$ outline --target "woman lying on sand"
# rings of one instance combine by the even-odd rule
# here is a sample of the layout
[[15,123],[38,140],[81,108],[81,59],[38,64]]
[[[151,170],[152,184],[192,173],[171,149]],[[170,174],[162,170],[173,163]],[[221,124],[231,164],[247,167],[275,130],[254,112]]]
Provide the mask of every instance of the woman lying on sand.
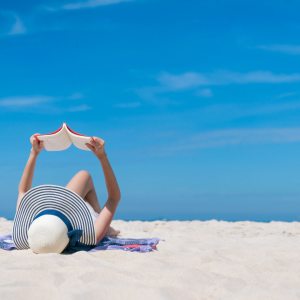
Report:
[[32,188],[32,182],[36,160],[39,154],[44,147],[43,141],[39,141],[34,134],[30,139],[32,146],[29,157],[19,184],[19,192],[13,229],[13,239],[16,245],[17,249],[27,249],[31,248],[34,253],[47,253],[51,252],[60,253],[69,247],[74,246],[91,246],[97,244],[106,235],[118,235],[119,231],[113,229],[110,225],[120,200],[120,190],[104,148],[104,142],[100,139],[96,137],[91,138],[91,142],[86,144],[99,160],[103,170],[108,194],[108,198],[103,208],[101,209],[96,193],[92,178],[88,172],[84,170],[78,171],[65,187],[56,185],[42,185]]

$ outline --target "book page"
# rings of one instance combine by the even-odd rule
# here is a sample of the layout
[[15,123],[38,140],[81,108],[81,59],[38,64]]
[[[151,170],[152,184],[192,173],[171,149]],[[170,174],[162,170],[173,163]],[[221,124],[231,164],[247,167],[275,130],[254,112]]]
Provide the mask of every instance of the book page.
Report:
[[66,130],[69,136],[69,137],[74,145],[75,146],[80,149],[82,150],[91,151],[85,144],[90,142],[92,138],[91,136],[87,136],[74,131],[70,127],[66,125]]
[[82,150],[91,151],[85,144],[85,143],[89,143],[91,139],[91,137],[87,136],[82,136],[76,135],[71,132],[69,132],[69,135],[72,142],[76,147]]
[[65,125],[65,129],[69,137],[69,138],[74,145],[75,146],[80,149],[82,150],[91,151],[85,144],[85,143],[89,143],[91,139],[91,137],[79,133],[72,130],[66,123]]
[[44,141],[44,146],[47,151],[61,151],[67,149],[72,143],[67,133],[67,132],[66,128],[64,123],[60,129],[59,129],[54,132],[49,134],[39,135],[37,137],[39,140]]

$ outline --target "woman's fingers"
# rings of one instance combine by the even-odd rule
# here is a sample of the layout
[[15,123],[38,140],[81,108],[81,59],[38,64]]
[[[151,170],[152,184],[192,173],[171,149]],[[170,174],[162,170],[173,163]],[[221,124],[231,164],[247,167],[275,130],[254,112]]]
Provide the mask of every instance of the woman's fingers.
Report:
[[35,153],[39,153],[44,147],[44,142],[38,139],[37,136],[38,134],[39,136],[39,133],[35,133],[37,134],[33,134],[30,138],[30,141],[32,145],[32,149]]
[[95,151],[95,147],[89,143],[84,144],[90,149],[90,150]]
[[94,140],[101,145],[105,144],[103,143],[105,142],[101,139],[97,137],[93,137]]
[[32,145],[34,141],[39,141],[39,140],[37,136],[41,134],[38,133],[33,134],[30,138],[30,141]]
[[44,148],[44,141],[38,141],[38,144],[41,149]]
[[39,140],[35,137],[34,137],[32,142],[34,145],[43,146],[44,144],[44,142]]
[[104,141],[101,139],[97,137],[92,137],[91,143],[96,147],[102,147],[104,145]]
[[44,148],[44,142],[42,141],[36,140],[38,139],[33,139],[32,145],[35,149],[40,150]]
[[36,140],[39,141],[41,141],[37,138],[39,137],[37,136],[41,134],[37,133],[33,135]]
[[91,136],[89,143],[84,144],[97,156],[102,155],[104,153],[104,149],[103,144],[104,146],[104,141],[101,139],[93,136],[92,138]]
[[93,138],[92,137],[90,144],[91,142],[91,145],[95,148],[99,148],[100,146],[101,145],[97,142],[99,141],[97,141]]
[[38,141],[34,138],[36,137],[32,137],[31,142],[32,145],[37,145],[38,143]]
[[96,143],[94,139],[92,138],[91,137],[90,144],[94,146],[95,146]]

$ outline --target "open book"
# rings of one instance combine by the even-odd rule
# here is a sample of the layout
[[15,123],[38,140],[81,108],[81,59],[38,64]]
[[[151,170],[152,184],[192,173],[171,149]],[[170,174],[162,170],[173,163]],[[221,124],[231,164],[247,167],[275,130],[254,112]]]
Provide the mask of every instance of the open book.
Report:
[[51,133],[47,134],[40,134],[34,135],[37,139],[44,142],[44,146],[46,150],[51,151],[59,151],[64,150],[68,148],[73,144],[78,148],[84,150],[91,151],[85,144],[91,142],[91,137],[78,133],[73,130],[64,122],[61,127],[55,131]]

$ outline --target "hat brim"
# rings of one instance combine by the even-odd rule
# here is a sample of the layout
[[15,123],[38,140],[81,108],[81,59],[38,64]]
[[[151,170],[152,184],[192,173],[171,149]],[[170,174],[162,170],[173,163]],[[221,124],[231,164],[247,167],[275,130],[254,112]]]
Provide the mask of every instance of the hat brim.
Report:
[[34,187],[27,191],[23,196],[21,200],[15,216],[12,233],[12,237],[17,249],[29,249],[28,238],[28,230],[35,216],[46,209],[54,209],[58,210],[68,218],[74,229],[82,229],[82,235],[79,241],[87,245],[96,245],[96,239],[93,219],[90,211],[81,196],[65,187],[56,185],[45,184]]

